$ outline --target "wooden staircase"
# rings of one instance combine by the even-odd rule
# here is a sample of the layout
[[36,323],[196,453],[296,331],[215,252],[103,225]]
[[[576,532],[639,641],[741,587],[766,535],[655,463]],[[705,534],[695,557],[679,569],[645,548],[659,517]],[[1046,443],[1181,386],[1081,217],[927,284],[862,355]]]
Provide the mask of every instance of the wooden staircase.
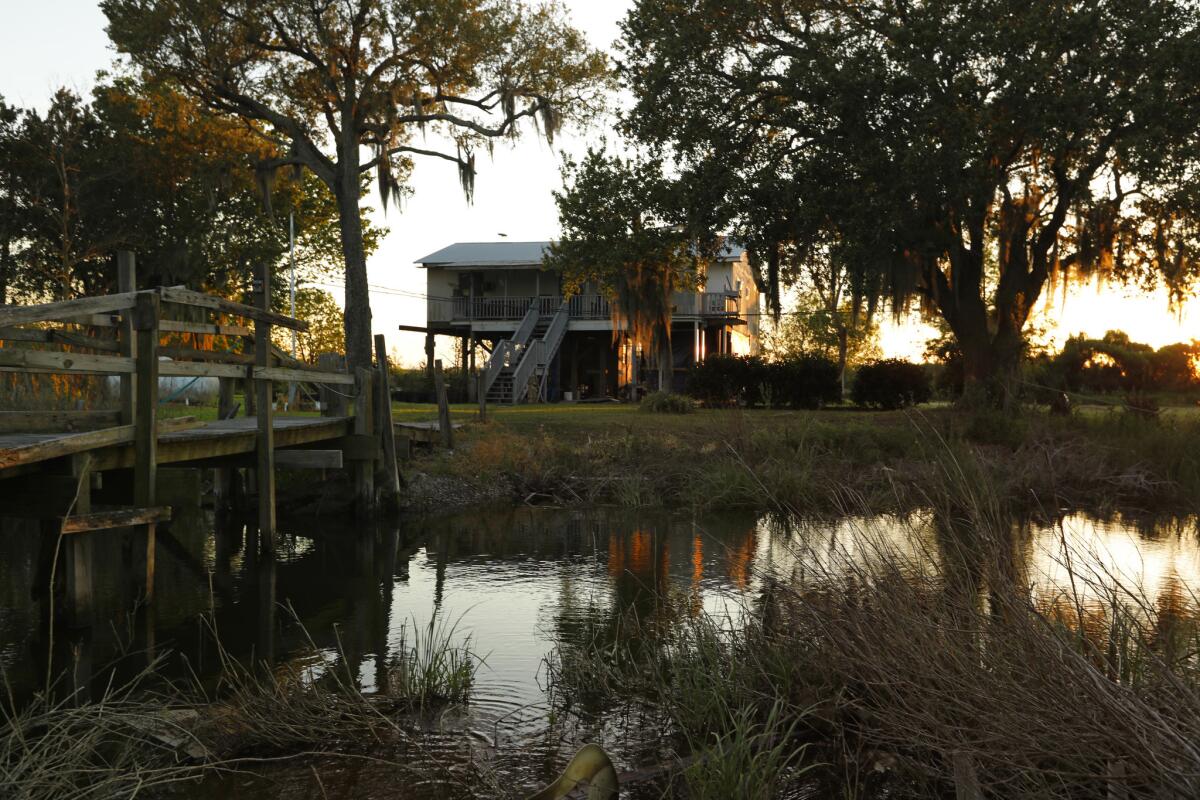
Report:
[[545,381],[546,373],[556,354],[565,333],[569,313],[565,304],[550,315],[538,313],[524,342],[508,340],[497,347],[493,358],[504,358],[504,353],[509,355],[503,362],[498,362],[498,370],[487,391],[486,398],[489,403],[516,404],[528,401],[527,387],[532,377],[540,377],[539,400],[545,400]]

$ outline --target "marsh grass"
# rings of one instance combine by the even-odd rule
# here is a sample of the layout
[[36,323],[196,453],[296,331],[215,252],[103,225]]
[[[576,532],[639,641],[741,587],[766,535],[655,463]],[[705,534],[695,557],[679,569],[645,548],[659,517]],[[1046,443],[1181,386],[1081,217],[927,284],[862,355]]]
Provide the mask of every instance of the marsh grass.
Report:
[[[456,624],[432,623],[405,643],[388,679],[388,695],[363,695],[341,651],[330,653],[307,639],[307,647],[281,664],[239,660],[225,648],[210,616],[203,619],[221,668],[215,683],[194,677],[178,683],[164,679],[161,668],[167,655],[161,655],[127,683],[109,685],[97,700],[89,700],[68,689],[62,697],[49,690],[19,705],[10,692],[0,707],[0,796],[27,800],[152,796],[166,789],[298,760],[365,760],[419,783],[440,786],[458,797],[471,785],[488,786],[494,775],[441,763],[427,754],[395,715],[396,711],[425,710],[468,701],[480,659],[471,652],[468,640],[458,641]],[[284,607],[306,638],[294,610]],[[393,759],[397,750],[407,754],[401,762]]]
[[564,505],[609,504],[627,507],[662,505],[700,510],[724,508],[764,509],[785,506],[811,512],[837,512],[852,498],[878,512],[920,507],[942,479],[940,463],[947,449],[977,463],[980,475],[986,475],[998,503],[1011,510],[1067,507],[1169,509],[1178,512],[1196,511],[1200,492],[1200,418],[1168,415],[1155,419],[1120,412],[1057,418],[1033,410],[1013,415],[994,412],[970,414],[952,409],[887,413],[782,411],[702,410],[686,415],[638,414],[633,406],[566,412],[529,410],[470,429],[455,454],[438,453],[419,462],[419,468],[470,482],[510,486],[515,500]]
[[[214,623],[206,618],[220,664],[220,676],[212,690],[206,690],[197,678],[187,690],[198,706],[205,708],[208,734],[224,755],[283,753],[305,748],[334,749],[347,743],[382,742],[385,736],[403,737],[399,726],[368,701],[345,668],[340,666],[309,639],[307,650],[285,663],[244,662],[230,654],[222,644]],[[308,637],[293,610],[288,607],[304,637]]]
[[[656,708],[678,752],[676,792],[685,797],[735,796],[760,790],[738,782],[739,776],[758,775],[762,788],[801,773],[828,794],[868,797],[926,797],[981,790],[983,796],[1037,798],[1120,796],[1179,797],[1200,795],[1200,606],[1185,585],[1166,586],[1147,596],[1108,554],[1087,551],[1063,531],[1058,543],[1033,558],[1030,528],[1015,523],[996,479],[997,466],[976,446],[926,430],[928,477],[917,494],[923,513],[892,518],[888,529],[874,527],[875,509],[851,491],[839,495],[840,509],[853,531],[834,540],[809,539],[796,515],[781,514],[783,551],[790,555],[790,572],[758,573],[760,595],[741,617],[713,617],[694,606],[656,612],[681,621],[676,629],[642,627],[636,648],[604,631],[560,641],[546,668],[553,699],[578,711],[638,703]],[[791,504],[773,495],[771,482],[755,471],[750,478],[782,509]],[[1102,423],[1124,426],[1143,424],[1127,420]]]
[[[213,767],[205,762],[210,752],[195,732],[194,716],[146,687],[155,680],[153,665],[127,682],[109,685],[98,700],[80,703],[74,694],[57,700],[43,693],[18,708],[10,695],[0,707],[0,796],[30,800],[59,800],[65,798],[110,798],[147,793],[199,779]],[[184,753],[192,753],[199,758],[190,761]]]
[[411,639],[407,623],[402,627],[398,655],[391,660],[386,693],[389,698],[407,707],[421,710],[449,704],[464,704],[468,702],[478,669],[485,663],[485,658],[478,655],[471,649],[471,636],[459,637],[458,630],[461,619],[450,621],[436,614],[426,625],[419,625],[415,617],[411,621]]

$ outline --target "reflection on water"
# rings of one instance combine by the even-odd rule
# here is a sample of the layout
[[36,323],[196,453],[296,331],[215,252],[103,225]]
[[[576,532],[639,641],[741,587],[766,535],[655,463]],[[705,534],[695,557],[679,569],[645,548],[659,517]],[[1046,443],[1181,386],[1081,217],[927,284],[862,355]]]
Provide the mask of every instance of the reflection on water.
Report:
[[[467,725],[483,740],[518,739],[544,729],[548,712],[538,675],[556,637],[567,638],[629,613],[670,626],[681,614],[722,613],[754,602],[768,579],[802,586],[884,553],[901,554],[913,569],[931,569],[946,559],[943,535],[930,515],[823,520],[784,525],[772,518],[747,515],[693,517],[616,511],[490,510],[409,523],[402,529],[360,530],[326,522],[293,523],[276,536],[274,557],[264,556],[253,528],[220,522],[210,513],[193,508],[159,536],[157,599],[153,609],[138,609],[129,542],[96,534],[96,610],[90,630],[49,629],[50,602],[38,572],[48,562],[35,528],[0,527],[0,666],[19,696],[41,685],[48,663],[58,671],[69,666],[96,687],[108,678],[107,664],[130,674],[144,665],[147,652],[172,652],[167,670],[211,676],[218,665],[201,614],[212,612],[226,650],[254,658],[289,659],[304,650],[305,634],[292,620],[294,614],[330,663],[349,669],[369,692],[381,683],[389,659],[400,645],[404,626],[425,625],[435,613],[456,621],[487,663],[480,671]],[[1120,517],[1101,520],[1074,514],[1051,526],[1013,525],[1014,564],[1038,602],[1048,607],[1064,594],[1100,603],[1085,575],[1140,588],[1151,604],[1176,610],[1196,608],[1193,592],[1200,584],[1200,547],[1194,519],[1144,526]],[[668,595],[687,602],[663,602]]]

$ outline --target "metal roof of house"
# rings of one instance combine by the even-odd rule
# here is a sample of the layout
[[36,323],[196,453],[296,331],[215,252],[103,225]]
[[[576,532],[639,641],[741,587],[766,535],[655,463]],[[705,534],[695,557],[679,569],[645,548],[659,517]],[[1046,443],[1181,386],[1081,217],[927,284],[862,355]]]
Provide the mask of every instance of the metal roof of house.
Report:
[[[455,243],[415,261],[425,267],[484,267],[539,266],[551,243],[547,241],[533,242],[518,242],[500,241],[494,242]],[[722,261],[735,261],[740,259],[745,252],[743,247],[735,244],[726,244],[717,258]]]
[[417,260],[417,263],[427,266],[540,266],[544,255],[551,243],[547,241],[533,242],[501,242],[456,243],[435,252]]

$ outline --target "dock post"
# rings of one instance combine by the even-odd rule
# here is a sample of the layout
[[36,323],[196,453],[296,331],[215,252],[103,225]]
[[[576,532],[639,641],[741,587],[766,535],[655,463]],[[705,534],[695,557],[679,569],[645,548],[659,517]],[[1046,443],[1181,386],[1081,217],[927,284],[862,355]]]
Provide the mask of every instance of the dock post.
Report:
[[[258,524],[263,546],[272,551],[276,524],[273,425],[273,380],[257,376],[254,381],[257,411],[257,461],[256,478],[258,497]],[[270,366],[271,324],[260,319],[255,321],[255,368],[266,368]],[[255,289],[256,306],[261,310],[269,312],[270,286],[270,265],[264,261],[259,265]]]
[[[134,413],[135,438],[134,505],[143,508],[150,508],[156,504],[157,456],[158,356],[160,297],[157,293],[138,294],[133,314],[133,326],[136,330],[136,371]],[[147,523],[146,528],[146,550],[145,595],[147,602],[154,600],[156,523]]]
[[[354,432],[361,441],[369,442],[373,448],[379,446],[373,434],[374,421],[373,417],[374,391],[371,371],[360,367],[356,371],[355,415],[353,424]],[[375,459],[369,453],[366,458],[355,462],[354,470],[356,502],[356,511],[361,518],[366,518],[374,511],[375,503],[374,481]]]
[[434,361],[434,381],[439,413],[439,427],[441,431],[444,446],[449,450],[453,450],[453,434],[446,387],[441,359]]
[[[227,467],[220,467],[213,470],[213,490],[215,505],[218,510],[228,510],[232,504],[233,471]],[[219,420],[231,419],[236,413],[236,407],[234,403],[234,380],[230,378],[219,378],[218,411],[217,415]]]
[[[87,627],[92,623],[94,571],[93,554],[94,537],[89,534],[62,535],[62,519],[44,520],[44,534],[62,537],[61,544],[66,609],[66,615],[71,626],[77,628]],[[90,454],[79,454],[67,459],[67,474],[77,482],[76,494],[68,509],[68,516],[91,514],[91,463]]]
[[[136,375],[127,373],[120,376],[120,412],[122,425],[133,425],[134,421]],[[120,250],[117,254],[118,276],[118,292],[125,293],[136,291],[136,263],[134,253]],[[119,331],[119,339],[120,355],[127,358],[136,357],[136,332],[131,312],[122,313]]]
[[432,380],[434,375],[435,365],[435,339],[433,333],[427,331],[425,339],[426,371],[428,378]]
[[389,363],[387,358],[385,337],[380,333],[374,337],[374,341],[378,366],[378,377],[376,405],[376,414],[383,441],[383,466],[387,479],[386,492],[394,503],[400,495],[401,477],[398,469],[395,436],[391,405]]

